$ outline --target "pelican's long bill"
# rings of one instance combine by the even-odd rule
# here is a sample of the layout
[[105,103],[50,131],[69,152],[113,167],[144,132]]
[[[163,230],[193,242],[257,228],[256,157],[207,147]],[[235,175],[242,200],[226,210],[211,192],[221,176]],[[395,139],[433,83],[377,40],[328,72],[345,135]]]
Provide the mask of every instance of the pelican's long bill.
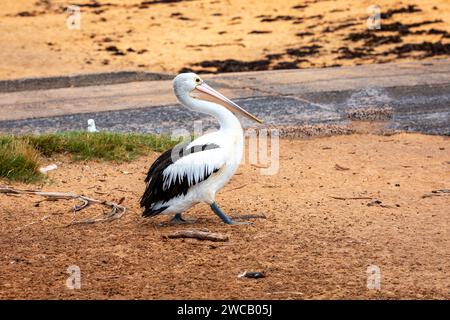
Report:
[[263,123],[263,121],[258,118],[247,111],[229,99],[206,84],[202,83],[197,85],[194,90],[196,94],[197,98],[198,98],[219,104],[223,106],[232,112],[240,114],[246,117],[259,123]]

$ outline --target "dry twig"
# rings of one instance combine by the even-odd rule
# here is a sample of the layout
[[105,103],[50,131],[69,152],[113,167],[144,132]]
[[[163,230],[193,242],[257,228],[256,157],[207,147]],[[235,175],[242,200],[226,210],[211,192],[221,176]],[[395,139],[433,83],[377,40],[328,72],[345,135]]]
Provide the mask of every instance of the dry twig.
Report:
[[226,192],[233,191],[241,189],[247,186],[249,184],[246,184],[230,189],[223,191]]
[[426,194],[422,196],[422,198],[426,198],[436,196],[450,195],[450,189],[440,189],[436,190],[432,190],[430,194]]
[[126,208],[118,204],[104,200],[99,200],[76,194],[72,193],[52,192],[45,192],[33,190],[24,190],[16,189],[4,186],[0,186],[0,193],[9,194],[14,194],[18,195],[25,194],[41,196],[46,198],[45,200],[53,201],[56,200],[70,200],[75,199],[80,201],[81,203],[73,207],[73,211],[77,212],[82,210],[93,204],[100,204],[110,208],[111,210],[109,214],[103,217],[99,218],[93,218],[79,221],[75,221],[71,222],[68,226],[79,224],[91,224],[99,222],[105,222],[115,220],[123,216],[126,212]]
[[372,197],[344,197],[330,196],[331,198],[339,200],[371,200],[374,198]]
[[246,215],[232,215],[231,218],[234,219],[267,219],[267,217],[263,214],[248,214]]
[[206,231],[192,230],[183,230],[167,235],[166,237],[171,239],[176,238],[193,238],[201,240],[220,241],[228,241],[229,239],[228,235],[224,234],[207,232]]
[[339,164],[335,164],[335,167],[334,168],[339,171],[345,171],[350,170],[350,168],[341,166]]
[[270,165],[255,164],[251,164],[252,167],[266,169],[270,168]]

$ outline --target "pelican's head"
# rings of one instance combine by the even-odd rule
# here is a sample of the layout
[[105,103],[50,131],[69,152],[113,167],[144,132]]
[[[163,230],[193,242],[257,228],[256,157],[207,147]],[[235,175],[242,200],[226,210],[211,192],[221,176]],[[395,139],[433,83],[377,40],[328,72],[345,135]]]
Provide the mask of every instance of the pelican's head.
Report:
[[194,73],[181,73],[174,78],[173,85],[174,91],[176,96],[181,103],[191,108],[194,104],[190,102],[195,102],[196,100],[213,102],[214,103],[224,107],[235,114],[239,114],[259,123],[264,122],[259,119],[224,96],[206,84],[199,76]]

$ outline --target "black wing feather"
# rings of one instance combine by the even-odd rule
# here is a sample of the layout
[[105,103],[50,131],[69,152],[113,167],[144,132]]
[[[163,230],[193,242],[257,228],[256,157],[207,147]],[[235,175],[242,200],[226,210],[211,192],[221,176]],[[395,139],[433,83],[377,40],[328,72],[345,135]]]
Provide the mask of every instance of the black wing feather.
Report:
[[[163,206],[157,209],[153,209],[154,204],[161,202],[166,202],[173,198],[183,194],[186,195],[190,186],[186,175],[183,176],[182,179],[178,179],[165,190],[163,190],[164,180],[163,171],[173,163],[172,154],[173,149],[169,149],[159,156],[150,167],[145,180],[147,187],[140,201],[140,206],[145,208],[142,216],[153,216],[158,214],[167,209],[167,206]],[[178,156],[181,158],[190,154],[212,149],[219,148],[219,146],[215,144],[207,144],[196,146],[186,149],[186,146],[190,143],[188,142],[175,147],[180,150]],[[197,183],[205,180],[212,174],[208,174],[205,167],[205,171],[202,178]],[[212,172],[218,172],[217,168]],[[197,184],[193,180],[192,185]]]

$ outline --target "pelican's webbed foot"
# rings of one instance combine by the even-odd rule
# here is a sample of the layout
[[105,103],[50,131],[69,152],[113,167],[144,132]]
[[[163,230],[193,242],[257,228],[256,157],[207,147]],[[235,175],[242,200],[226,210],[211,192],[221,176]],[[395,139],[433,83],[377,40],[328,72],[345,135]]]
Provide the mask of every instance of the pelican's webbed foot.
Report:
[[194,223],[197,221],[194,219],[187,219],[183,218],[181,213],[177,213],[170,221],[171,224],[189,224]]
[[251,222],[245,221],[235,221],[230,217],[225,214],[215,202],[213,202],[210,206],[212,210],[215,214],[221,218],[224,223],[232,225],[245,225],[252,224]]

